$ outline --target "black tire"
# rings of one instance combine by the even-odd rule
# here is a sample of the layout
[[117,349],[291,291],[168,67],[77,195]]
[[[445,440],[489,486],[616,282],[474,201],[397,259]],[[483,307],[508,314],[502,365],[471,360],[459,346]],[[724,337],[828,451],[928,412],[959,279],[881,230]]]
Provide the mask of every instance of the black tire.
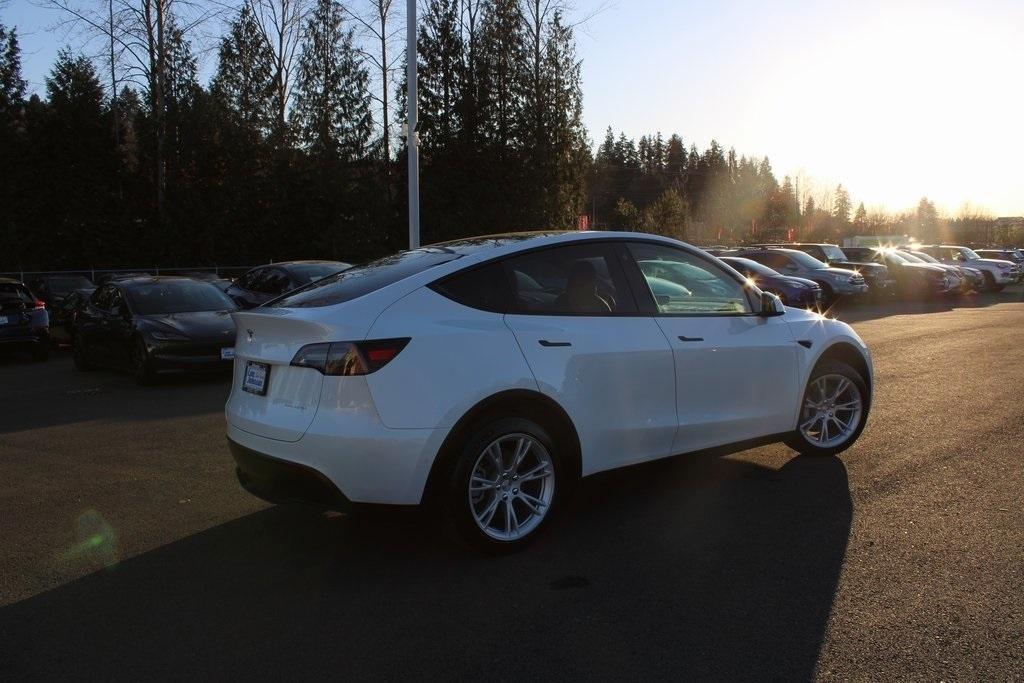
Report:
[[864,378],[850,365],[836,360],[824,359],[817,364],[810,376],[801,399],[798,425],[803,423],[807,417],[804,406],[809,397],[809,391],[815,380],[825,375],[841,375],[853,383],[860,394],[862,405],[859,421],[852,433],[841,443],[828,447],[823,447],[810,441],[798,427],[785,441],[788,446],[804,455],[823,457],[836,455],[853,445],[859,437],[866,424],[870,408],[870,394]]
[[992,292],[999,291],[995,282],[994,276],[990,272],[986,271],[982,271],[983,276],[985,283],[984,290]]
[[84,340],[77,340],[73,341],[72,354],[75,368],[79,371],[87,372],[93,370],[93,366],[88,357],[88,352]]
[[822,304],[824,308],[828,308],[835,304],[837,300],[833,289],[830,284],[824,281],[817,281],[822,290],[823,296]]
[[50,342],[43,342],[36,344],[32,351],[32,358],[34,362],[44,362],[48,360],[50,356]]
[[[490,554],[504,554],[521,550],[542,533],[558,510],[560,503],[568,488],[567,470],[561,450],[544,427],[533,420],[521,417],[492,417],[484,419],[473,429],[450,466],[438,501],[443,518],[450,535],[472,548]],[[488,447],[503,437],[514,438],[514,435],[527,435],[544,447],[553,467],[552,496],[542,516],[532,529],[514,540],[502,540],[489,535],[478,524],[471,505],[469,488],[474,469]],[[496,504],[498,510],[504,510],[504,502]],[[499,491],[490,494],[497,498]],[[482,498],[481,505],[486,506]],[[481,496],[492,492],[486,491]]]
[[153,384],[155,380],[155,373],[152,367],[152,363],[144,342],[142,339],[137,339],[133,346],[131,362],[132,374],[136,381],[141,386],[148,386]]

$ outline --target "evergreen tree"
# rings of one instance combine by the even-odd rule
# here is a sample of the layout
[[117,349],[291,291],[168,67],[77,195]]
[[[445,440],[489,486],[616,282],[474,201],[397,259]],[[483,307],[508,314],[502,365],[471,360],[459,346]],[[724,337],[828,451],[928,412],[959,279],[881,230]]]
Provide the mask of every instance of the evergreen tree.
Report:
[[430,0],[422,19],[418,37],[419,73],[419,116],[421,136],[425,150],[454,146],[460,136],[462,125],[461,116],[465,111],[463,100],[466,81],[464,53],[465,47],[461,36],[460,16],[461,0]]
[[856,233],[861,233],[867,225],[867,214],[864,203],[862,201],[856,210],[852,223]]
[[835,196],[833,202],[833,211],[832,215],[840,229],[844,229],[850,223],[851,203],[849,195],[845,188],[840,183],[836,189]]
[[15,116],[15,112],[21,105],[24,99],[26,87],[26,81],[22,78],[20,49],[15,28],[8,29],[0,23],[0,123]]
[[230,23],[228,35],[221,40],[217,71],[210,89],[244,129],[259,139],[265,139],[272,131],[276,117],[273,76],[274,72],[273,57],[267,48],[249,4],[244,3],[237,17]]
[[353,43],[353,31],[343,28],[344,11],[338,0],[318,0],[306,24],[303,48],[299,61],[296,89],[296,105],[292,114],[293,124],[304,147],[316,155],[351,161],[365,157],[372,130],[368,74],[358,58]]

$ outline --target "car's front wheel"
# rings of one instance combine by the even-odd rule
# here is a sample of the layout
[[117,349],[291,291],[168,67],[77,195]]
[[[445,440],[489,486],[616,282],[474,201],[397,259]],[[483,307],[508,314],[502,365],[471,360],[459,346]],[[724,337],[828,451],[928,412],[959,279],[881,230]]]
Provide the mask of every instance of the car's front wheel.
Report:
[[155,379],[155,375],[150,357],[144,341],[140,338],[136,342],[133,348],[131,366],[133,375],[137,383],[142,386],[152,385]]
[[467,439],[451,472],[445,496],[444,505],[449,522],[461,538],[473,547],[489,552],[509,552],[520,549],[534,539],[550,519],[558,501],[562,468],[555,443],[543,427],[530,419],[515,417],[486,420]]
[[787,445],[805,455],[827,456],[836,454],[850,447],[860,435],[866,422],[869,408],[869,394],[865,379],[848,364],[833,360],[823,360],[814,368],[805,390],[797,429],[786,441]]

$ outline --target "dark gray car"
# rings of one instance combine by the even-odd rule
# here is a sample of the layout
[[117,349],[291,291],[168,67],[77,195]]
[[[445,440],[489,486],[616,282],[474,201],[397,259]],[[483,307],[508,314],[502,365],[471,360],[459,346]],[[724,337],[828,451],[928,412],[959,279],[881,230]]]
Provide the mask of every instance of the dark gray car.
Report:
[[852,297],[866,294],[869,289],[863,276],[859,273],[850,269],[831,267],[802,251],[782,248],[753,248],[738,250],[734,255],[753,260],[766,265],[784,275],[806,278],[819,284],[824,293],[827,305],[842,297]]

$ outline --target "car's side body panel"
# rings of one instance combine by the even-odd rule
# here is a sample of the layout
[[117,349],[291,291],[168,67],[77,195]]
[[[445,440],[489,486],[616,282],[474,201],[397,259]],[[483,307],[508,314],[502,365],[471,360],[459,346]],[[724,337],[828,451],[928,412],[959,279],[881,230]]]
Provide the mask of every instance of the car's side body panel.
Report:
[[508,314],[505,320],[514,333],[542,392],[560,404],[572,420],[579,435],[583,475],[636,462],[664,457],[670,454],[676,429],[674,368],[672,352],[664,335],[653,318],[641,316],[620,317],[524,315]]
[[670,341],[674,352],[677,378],[677,408],[679,427],[673,447],[673,453],[687,452],[785,431],[793,424],[799,394],[797,362],[799,349],[783,316],[766,318],[754,315],[687,317],[659,317],[657,321]]
[[368,334],[369,339],[411,337],[412,341],[387,367],[366,377],[383,424],[390,428],[451,428],[470,408],[489,396],[511,389],[537,390],[537,383],[527,364],[512,332],[505,323],[503,314],[474,309],[452,301],[426,287],[421,287],[388,307],[374,322]]

